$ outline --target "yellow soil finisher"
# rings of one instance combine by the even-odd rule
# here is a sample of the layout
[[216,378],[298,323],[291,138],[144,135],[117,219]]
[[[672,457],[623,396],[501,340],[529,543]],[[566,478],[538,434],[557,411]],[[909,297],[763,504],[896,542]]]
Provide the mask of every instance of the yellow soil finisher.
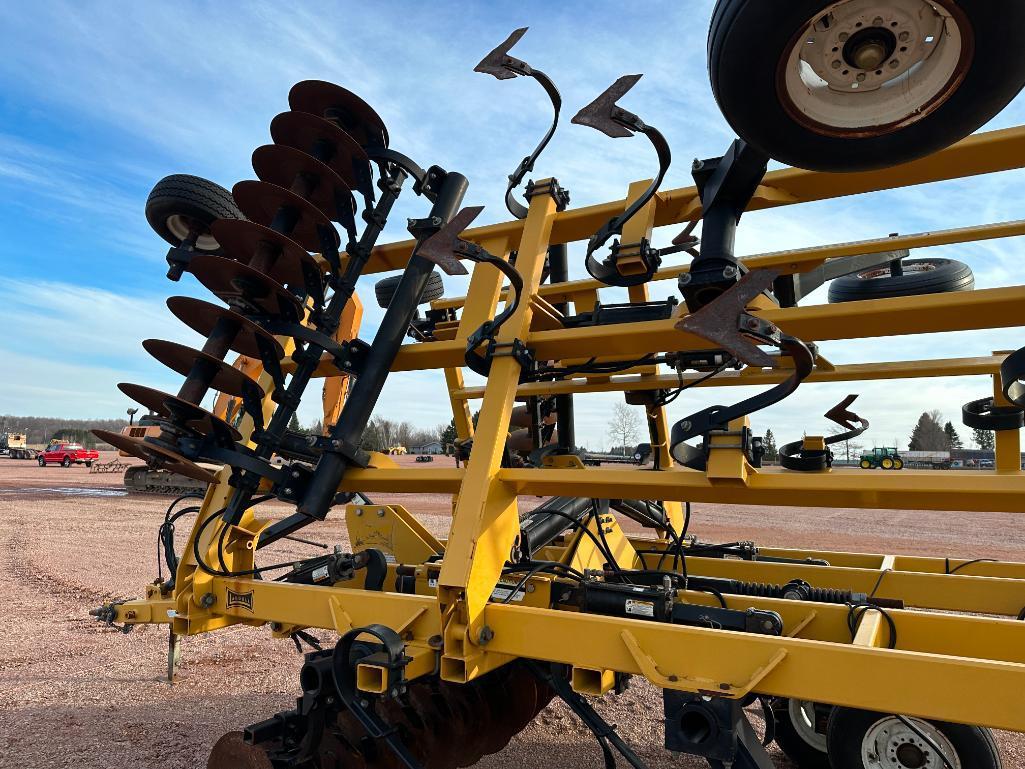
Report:
[[[146,587],[145,596],[92,611],[108,624],[168,623],[172,677],[179,638],[240,624],[309,645],[293,708],[219,739],[208,767],[458,767],[499,750],[556,696],[596,735],[607,765],[646,765],[591,705],[641,676],[664,693],[666,749],[703,758],[711,767],[772,767],[745,709],[761,701],[774,738],[797,766],[842,769],[990,769],[1001,765],[988,728],[1025,730],[1025,563],[817,551],[700,541],[689,533],[690,503],[808,506],[1023,512],[1020,436],[1025,400],[1025,349],[954,358],[834,364],[826,357],[831,340],[1016,327],[1025,308],[1025,285],[971,290],[970,274],[942,259],[907,259],[908,250],[1025,235],[1021,220],[737,258],[733,238],[743,213],[954,179],[1025,167],[1025,127],[968,136],[1005,106],[1025,84],[1025,5],[1007,0],[804,0],[787,4],[718,0],[709,28],[711,89],[737,138],[721,156],[694,162],[692,187],[662,189],[672,152],[656,124],[673,115],[637,115],[618,105],[640,76],[624,76],[574,116],[574,124],[652,144],[659,171],[612,202],[576,209],[555,177],[525,181],[557,125],[562,100],[552,78],[509,54],[522,29],[481,60],[477,72],[536,80],[554,105],[553,127],[509,179],[507,222],[472,228],[468,177],[437,165],[424,166],[396,150],[378,113],[352,92],[320,80],[297,83],[253,160],[256,178],[228,191],[197,177],[176,175],[158,182],[146,204],[149,223],[170,242],[169,278],[188,273],[223,303],[173,296],[169,309],[205,339],[200,349],[155,339],[142,343],[150,354],[186,378],[177,395],[125,383],[120,389],[151,411],[160,429],[148,437],[97,434],[146,463],[211,483],[180,552],[163,536],[170,576]],[[831,437],[812,435],[781,447],[781,467],[765,467],[752,415],[790,396],[818,409],[811,383],[981,375],[992,377],[993,389],[965,406],[965,423],[997,433],[994,470],[873,473],[832,466]],[[388,375],[443,369],[465,467],[401,467],[359,445]],[[654,466],[586,468],[574,440],[574,397],[617,392],[645,413]],[[345,515],[352,549],[289,563],[270,563],[258,551],[330,516]],[[351,376],[345,405],[325,436],[309,438],[286,429],[311,379]],[[360,276],[401,270],[376,286],[384,317],[371,342],[338,334]],[[443,493],[454,498],[449,536],[438,540],[404,507],[370,501],[379,492]],[[378,241],[399,192],[417,196],[424,215],[408,222],[412,240],[382,245]],[[693,386],[718,386],[725,402],[671,422],[665,407]],[[869,423],[849,410],[853,396],[826,413],[850,438]],[[441,298],[439,273],[464,274],[472,266],[466,297]],[[198,406],[211,390],[238,401],[234,419]],[[588,279],[569,280],[569,243],[579,243]],[[263,518],[259,504],[273,498],[295,508],[282,518]],[[653,301],[649,286],[676,280],[679,299]],[[801,306],[803,296],[828,280],[831,303]],[[232,351],[261,362],[249,373],[224,362]],[[602,303],[605,288],[625,289],[629,303]],[[464,367],[486,377],[483,387],[465,386]],[[759,386],[754,396],[729,398],[735,384]],[[649,531],[634,537],[619,526],[627,517]],[[770,158],[794,167],[766,172]],[[524,511],[522,497],[547,498]]]

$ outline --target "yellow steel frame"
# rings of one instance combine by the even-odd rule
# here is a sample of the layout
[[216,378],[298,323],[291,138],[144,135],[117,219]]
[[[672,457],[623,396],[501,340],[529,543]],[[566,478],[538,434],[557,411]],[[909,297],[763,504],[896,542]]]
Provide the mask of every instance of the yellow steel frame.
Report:
[[[826,559],[830,566],[688,557],[690,573],[776,583],[800,578],[816,586],[848,589],[905,601],[909,609],[890,611],[897,630],[897,648],[886,648],[890,634],[876,613],[864,614],[852,640],[845,606],[727,595],[730,608],[771,608],[784,618],[784,634],[775,637],[609,617],[551,608],[549,574],[532,578],[522,600],[501,604],[491,600],[521,528],[517,495],[553,495],[783,505],[1025,512],[1019,431],[999,431],[994,471],[800,472],[749,466],[739,449],[721,449],[706,473],[672,466],[665,445],[661,472],[564,467],[514,470],[500,466],[511,413],[517,396],[643,390],[675,385],[678,380],[647,366],[614,377],[519,385],[519,365],[510,357],[496,357],[484,387],[465,387],[461,373],[466,336],[495,312],[503,293],[501,273],[487,265],[475,267],[466,297],[434,303],[463,310],[452,338],[404,346],[393,370],[444,369],[458,434],[475,440],[467,468],[398,468],[379,457],[369,469],[349,471],[340,490],[375,492],[434,492],[454,495],[454,510],[448,538],[439,543],[402,506],[349,506],[347,516],[353,547],[373,545],[416,574],[416,594],[366,591],[357,581],[322,587],[209,575],[196,566],[189,537],[173,596],[152,585],[145,599],[118,606],[118,622],[172,622],[175,633],[194,634],[238,623],[271,626],[279,635],[310,626],[343,632],[373,623],[389,626],[406,639],[410,677],[438,672],[447,681],[466,682],[518,656],[569,664],[578,690],[594,694],[608,690],[612,671],[642,675],[657,686],[736,698],[755,692],[1025,731],[1025,624],[1014,619],[1025,606],[1025,563],[864,554],[765,549],[765,555]],[[585,239],[646,186],[638,181],[623,200],[559,213],[551,196],[532,197],[527,218],[470,230],[464,236],[503,258],[515,249],[524,297],[498,341],[522,340],[539,359],[632,358],[645,353],[710,347],[710,343],[675,328],[679,319],[599,327],[564,329],[550,302],[572,302],[579,312],[596,302],[601,285],[591,280],[541,286],[542,265],[549,245]],[[1017,326],[1025,315],[1025,285],[961,293],[787,309],[761,306],[751,310],[806,342]],[[838,175],[788,169],[767,174],[750,207],[761,209],[1025,167],[1025,127],[975,136],[935,155],[890,170]],[[843,255],[1025,235],[1025,222],[1007,223],[754,256],[747,265],[800,273]],[[999,367],[1005,352],[975,358],[833,365],[822,357],[808,381],[820,382],[991,374],[999,398]],[[631,238],[701,217],[697,191],[688,188],[660,192],[631,224]],[[265,523],[250,515],[229,532],[224,558],[233,570],[252,566],[255,540]],[[651,567],[666,541],[625,537],[611,520],[609,532],[625,564]],[[584,566],[593,562],[587,538],[577,536],[546,548],[546,557]],[[704,386],[771,384],[789,373],[782,367],[718,376]],[[369,272],[402,269],[413,247],[410,241],[375,249]],[[197,527],[219,510],[228,492],[226,470],[208,493]],[[379,691],[381,677],[361,668],[357,682],[367,691]],[[710,595],[680,590],[677,601],[708,604]],[[482,401],[476,431],[469,420],[468,400]],[[219,530],[213,525],[199,543],[209,554]],[[676,278],[687,267],[668,267],[656,279]],[[667,425],[664,413],[656,413],[663,444]],[[647,297],[643,286],[630,292],[632,302]],[[326,358],[318,374],[338,374]],[[228,601],[228,594],[249,596],[246,602]],[[441,561],[427,562],[427,555],[444,551]]]

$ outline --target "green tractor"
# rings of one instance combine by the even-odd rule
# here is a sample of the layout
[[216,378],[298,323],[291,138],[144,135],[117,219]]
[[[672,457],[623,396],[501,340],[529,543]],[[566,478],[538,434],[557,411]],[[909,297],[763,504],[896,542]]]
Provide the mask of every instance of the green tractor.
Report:
[[861,469],[870,469],[881,468],[885,470],[901,470],[904,466],[904,462],[899,455],[896,447],[876,447],[869,452],[861,455],[860,462]]

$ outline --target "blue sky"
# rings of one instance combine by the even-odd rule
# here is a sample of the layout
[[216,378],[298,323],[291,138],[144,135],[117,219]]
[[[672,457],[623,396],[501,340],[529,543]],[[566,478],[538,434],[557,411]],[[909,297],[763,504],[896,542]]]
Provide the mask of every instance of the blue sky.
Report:
[[[514,53],[554,77],[564,96],[564,122],[534,177],[555,176],[571,191],[574,207],[622,197],[630,180],[647,177],[655,168],[653,154],[644,140],[612,140],[567,120],[622,73],[646,74],[622,103],[665,133],[675,154],[666,187],[686,185],[691,158],[719,155],[732,139],[709,90],[703,51],[712,0],[636,3],[624,17],[621,2],[428,3],[167,3],[35,2],[5,16],[0,37],[0,295],[1,413],[97,418],[119,416],[130,404],[114,386],[124,380],[176,391],[181,379],[152,361],[138,343],[153,336],[199,345],[200,340],[172,317],[163,304],[167,295],[205,293],[189,276],[173,286],[164,278],[166,245],[149,230],[142,211],[152,183],[170,173],[195,173],[227,186],[252,176],[250,152],[269,140],[268,124],[287,104],[288,88],[299,79],[320,78],[348,87],[374,104],[390,128],[393,146],[419,161],[465,172],[472,182],[467,202],[486,204],[481,222],[502,221],[505,177],[534,144],[549,120],[546,99],[535,83],[521,79],[502,83],[471,71],[478,59],[519,25],[531,28]],[[1013,173],[781,209],[746,216],[737,239],[742,254],[1014,219],[1025,173]],[[756,430],[768,426],[788,441],[824,428],[820,414],[850,391],[862,393],[861,409],[873,424],[868,443],[905,443],[919,412],[936,407],[957,424],[961,403],[990,393],[984,378],[806,386],[786,402],[756,417]],[[975,355],[1022,346],[1019,329],[827,344],[822,351],[836,363]],[[424,372],[393,376],[384,395],[390,416],[426,426],[448,421],[450,414],[441,374]],[[979,287],[1017,284],[1023,243],[1017,239],[929,250],[971,264]],[[605,443],[607,414],[616,394],[578,399],[579,439],[592,447]],[[404,218],[426,212],[420,201],[405,195],[382,242],[405,237]],[[676,401],[674,419],[717,400],[714,391],[703,390]],[[1020,97],[986,129],[1025,123],[1025,101]],[[362,337],[369,339],[380,318],[367,280],[361,294],[369,298]],[[317,418],[319,388],[314,387],[299,416],[305,423]],[[572,251],[572,277],[584,277],[581,250]],[[464,282],[447,278],[449,292],[462,294]],[[674,284],[666,281],[655,294],[666,296]],[[807,301],[826,301],[822,289]],[[731,387],[723,397],[742,397]]]

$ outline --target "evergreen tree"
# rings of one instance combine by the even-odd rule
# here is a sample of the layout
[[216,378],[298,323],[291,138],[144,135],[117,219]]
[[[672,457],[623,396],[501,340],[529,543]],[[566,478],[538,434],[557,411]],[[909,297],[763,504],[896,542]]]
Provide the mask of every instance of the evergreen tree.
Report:
[[288,427],[289,430],[295,432],[301,432],[302,430],[301,426],[295,413],[293,413],[290,420]]
[[918,421],[912,433],[909,443],[909,451],[943,451],[948,449],[948,438],[941,425],[939,412],[934,410],[930,412],[923,412]]
[[771,429],[767,429],[763,438],[763,445],[765,449],[765,458],[771,460],[776,460],[778,457],[778,450],[775,437]]
[[980,450],[985,450],[992,451],[995,447],[995,437],[993,432],[974,427],[972,438],[973,442],[977,445]]
[[948,449],[963,449],[963,443],[954,426],[949,420],[944,426],[944,431],[947,437],[948,445]]
[[444,450],[447,452],[449,445],[455,443],[458,436],[454,417],[447,426],[446,424],[439,432],[439,439],[442,444]]

